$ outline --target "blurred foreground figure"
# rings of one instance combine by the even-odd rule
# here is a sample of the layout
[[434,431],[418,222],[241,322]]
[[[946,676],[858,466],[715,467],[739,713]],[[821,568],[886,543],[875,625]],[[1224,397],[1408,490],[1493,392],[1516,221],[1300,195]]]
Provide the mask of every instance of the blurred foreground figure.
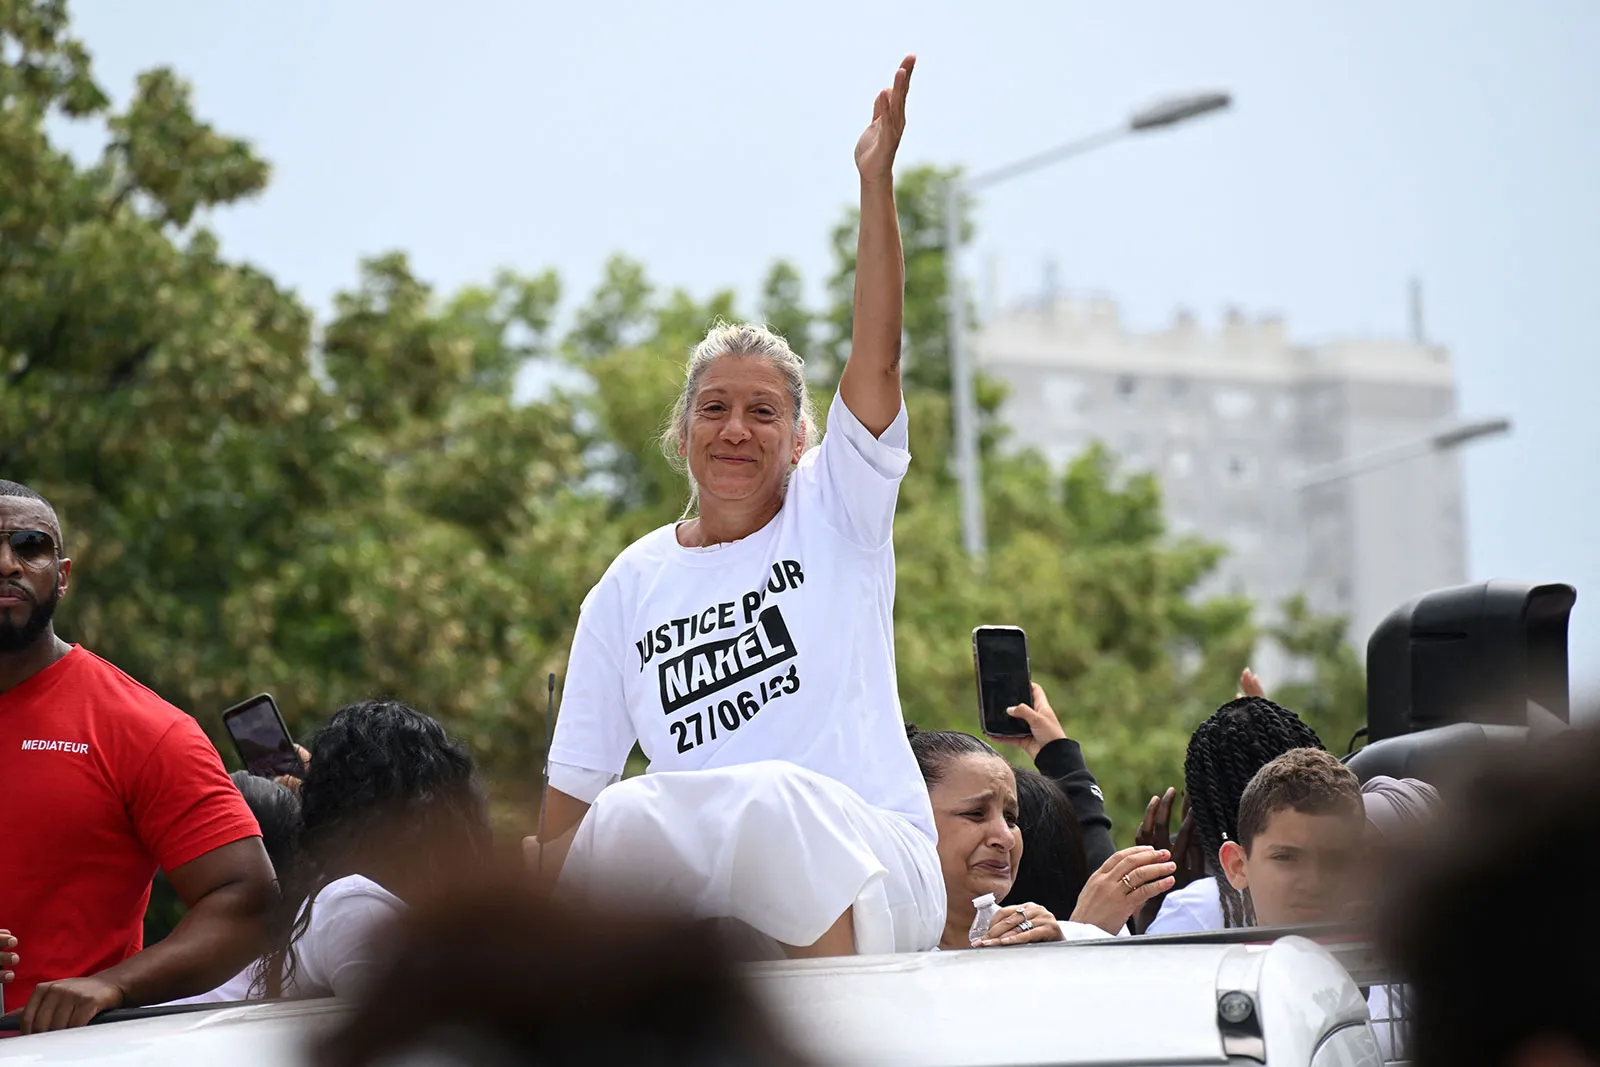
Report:
[[1569,1067],[1600,1064],[1600,971],[1595,968],[1600,942],[1586,914],[1561,905],[1594,899],[1600,876],[1600,731],[1573,730],[1529,749],[1524,755],[1478,773],[1445,812],[1435,847],[1417,856],[1384,917],[1384,935],[1391,960],[1408,981],[1412,1060],[1419,1067]]
[[394,966],[361,997],[347,1023],[318,1047],[314,1061],[320,1067],[360,1067],[417,1063],[488,1067],[532,1063],[554,1067],[583,1064],[677,1065],[736,1064],[752,1067],[798,1067],[803,1061],[782,1042],[765,1010],[743,984],[715,927],[708,923],[549,911],[534,902],[519,881],[462,890],[410,912],[393,932]]

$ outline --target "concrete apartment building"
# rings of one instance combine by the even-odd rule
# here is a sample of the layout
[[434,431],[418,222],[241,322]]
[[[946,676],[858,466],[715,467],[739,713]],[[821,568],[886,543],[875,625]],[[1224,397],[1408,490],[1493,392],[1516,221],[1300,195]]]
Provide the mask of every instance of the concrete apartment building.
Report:
[[[1255,599],[1268,619],[1285,597],[1303,589],[1315,610],[1347,616],[1351,640],[1359,649],[1382,616],[1415,593],[1466,581],[1461,474],[1457,457],[1447,450],[1303,490],[1296,484],[1309,469],[1421,438],[1457,416],[1453,372],[1445,349],[1416,341],[1360,340],[1307,345],[1292,343],[1282,320],[1229,314],[1218,329],[1204,329],[1183,312],[1164,330],[1140,333],[1123,326],[1115,303],[1103,298],[1059,297],[993,317],[973,340],[979,368],[1011,387],[1004,414],[1017,445],[1035,447],[1060,466],[1098,438],[1131,469],[1154,471],[1162,481],[1170,529],[1225,543],[1231,552],[1203,592],[1243,593]],[[1265,650],[1258,667],[1279,675],[1288,668]]]

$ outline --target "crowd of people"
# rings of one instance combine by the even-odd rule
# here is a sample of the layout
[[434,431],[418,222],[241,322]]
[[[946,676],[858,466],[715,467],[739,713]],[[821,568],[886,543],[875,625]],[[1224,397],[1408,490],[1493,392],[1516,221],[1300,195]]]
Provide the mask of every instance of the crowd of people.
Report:
[[[739,932],[741,951],[772,958],[998,949],[1024,944],[1358,919],[1392,869],[1389,859],[1439,816],[1438,794],[1425,782],[1376,779],[1364,785],[1246,670],[1240,693],[1198,726],[1188,744],[1177,835],[1171,829],[1177,789],[1153,796],[1133,846],[1117,849],[1099,788],[1078,744],[1036,684],[1029,702],[1010,709],[1030,732],[1020,739],[1033,768],[1019,770],[979,735],[908,728],[894,676],[894,509],[910,458],[899,370],[905,276],[892,186],[914,60],[909,57],[880,94],[854,154],[860,177],[860,228],[851,350],[822,434],[807,391],[803,365],[782,338],[754,324],[719,325],[694,350],[662,445],[688,476],[690,509],[620,553],[579,609],[563,704],[549,755],[542,833],[523,842],[528,878],[483,907],[505,927],[558,938],[486,968],[563,995],[561,982],[536,967],[561,937],[528,917],[516,893],[607,917],[594,959],[633,944],[671,946],[683,968],[656,976],[668,982],[725,980],[711,963],[697,971],[695,945],[724,935],[687,934],[669,916],[716,921]],[[434,903],[489,866],[487,799],[467,749],[427,714],[393,700],[365,700],[340,709],[305,742],[303,779],[231,778],[197,722],[88,650],[57,637],[52,614],[69,591],[71,563],[55,509],[38,492],[0,480],[0,789],[5,790],[6,878],[0,879],[0,985],[26,1034],[87,1024],[100,1011],[131,1005],[339,995],[366,1004],[327,1062],[358,1063],[407,1030],[407,960],[449,943],[454,973],[494,940]],[[175,931],[142,949],[141,920],[158,868],[188,909]],[[1440,973],[1441,919],[1393,938],[1396,954],[1421,983]],[[1372,989],[1387,1018],[1410,998],[1400,987]],[[636,743],[650,759],[649,774],[622,777]],[[1420,985],[1418,1011],[1446,1010]],[[1430,1048],[1458,1046],[1428,1030]],[[494,1014],[457,996],[464,1013]]]

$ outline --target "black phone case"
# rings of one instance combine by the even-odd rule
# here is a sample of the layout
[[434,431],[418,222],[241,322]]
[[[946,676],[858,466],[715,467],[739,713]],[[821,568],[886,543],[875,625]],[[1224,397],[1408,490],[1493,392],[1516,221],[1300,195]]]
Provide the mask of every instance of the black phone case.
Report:
[[[986,736],[1004,738],[1028,737],[1032,729],[1022,720],[1008,718],[1006,730],[992,730],[984,715],[983,684],[979,652],[979,633],[986,629],[996,629],[1000,627],[980,626],[972,631],[974,674],[977,692],[980,732]],[[1026,637],[1024,633],[1024,658],[1031,684],[1031,655],[1027,652]]]
[[[238,714],[256,705],[264,700],[272,710],[284,737],[289,740],[291,747],[294,747],[293,737],[274,699],[267,693],[259,693],[222,711],[222,722],[240,760],[250,773],[260,775],[254,768],[250,767],[250,762],[238,738],[231,729],[231,720]],[[305,773],[304,763],[297,758],[298,771],[290,772],[295,777],[303,777]]]

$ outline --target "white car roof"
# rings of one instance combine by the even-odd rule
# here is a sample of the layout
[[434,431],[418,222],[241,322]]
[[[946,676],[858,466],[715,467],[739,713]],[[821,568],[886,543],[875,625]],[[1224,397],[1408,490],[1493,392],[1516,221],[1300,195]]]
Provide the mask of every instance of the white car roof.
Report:
[[1218,998],[1225,989],[1243,986],[1254,995],[1275,1062],[1308,1062],[1318,1040],[1334,1029],[1367,1019],[1365,1004],[1347,973],[1329,954],[1308,940],[1292,936],[1267,945],[1163,945],[1124,939],[1020,947],[1003,951],[961,951],[904,956],[792,962],[757,966],[756,987],[794,1037],[828,1063],[920,1067],[980,1067],[984,1065],[1225,1063],[1228,1058],[1218,1020]]
[[[1288,937],[1269,946],[1153,944],[1124,939],[988,950],[757,964],[749,969],[756,990],[797,1044],[823,1064],[925,1067],[987,1067],[1056,1064],[1222,1064],[1229,1058],[1218,1020],[1218,997],[1228,989],[1243,989],[1254,998],[1273,1063],[1308,1064],[1317,1045],[1331,1030],[1366,1021],[1366,1006],[1346,971],[1328,953],[1304,938]],[[0,1063],[63,1064],[89,1061],[114,1067],[282,1067],[304,1063],[305,1043],[336,1023],[347,1007],[334,1000],[260,1004],[102,1024],[71,1031],[0,1040]],[[419,1011],[427,1008],[419,986]]]

